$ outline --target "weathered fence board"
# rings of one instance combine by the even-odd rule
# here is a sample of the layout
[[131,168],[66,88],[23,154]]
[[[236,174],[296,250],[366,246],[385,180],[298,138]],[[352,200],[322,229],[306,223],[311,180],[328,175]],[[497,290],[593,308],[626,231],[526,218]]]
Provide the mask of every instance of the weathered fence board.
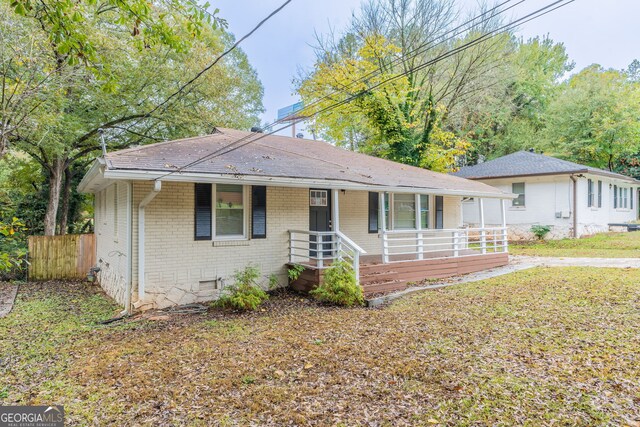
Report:
[[80,235],[45,236],[30,236],[28,240],[29,260],[29,280],[68,279],[78,279],[85,278],[90,269],[95,265],[95,234],[82,234]]

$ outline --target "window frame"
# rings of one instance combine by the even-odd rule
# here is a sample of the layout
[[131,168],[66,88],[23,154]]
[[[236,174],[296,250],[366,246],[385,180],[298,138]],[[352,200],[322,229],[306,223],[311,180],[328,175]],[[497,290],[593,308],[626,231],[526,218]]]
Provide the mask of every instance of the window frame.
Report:
[[[522,209],[526,208],[526,182],[512,182],[512,193],[517,195],[519,196],[513,199],[512,198],[512,203],[511,207],[514,208],[518,209]],[[518,184],[522,184],[522,192],[520,193],[515,191],[515,185],[520,185]],[[520,200],[520,196],[522,196],[522,204],[516,204],[516,200]]]
[[615,185],[613,187],[613,204],[614,204],[613,208],[616,209],[618,208],[618,187],[619,186]]
[[602,180],[598,180],[597,183],[598,183],[597,186],[598,195],[597,206],[598,208],[602,208],[602,191],[603,185]]
[[[413,193],[392,193],[384,192],[385,210],[385,221],[386,231],[398,230],[399,231],[428,230],[433,230],[432,226],[435,222],[435,196],[431,194]],[[396,213],[394,208],[395,204],[395,198],[396,194],[411,195],[415,204],[414,215],[413,228],[396,228],[395,223]],[[421,217],[422,211],[422,197],[427,198],[427,221],[426,228],[422,221]],[[379,202],[377,203],[378,209],[378,227],[380,227],[379,208]],[[372,213],[370,204],[368,214]],[[369,229],[371,230],[371,225],[369,222]],[[419,221],[420,228],[417,227]],[[368,233],[374,233],[373,230]],[[370,197],[369,202],[372,200]],[[374,193],[377,195],[380,193]]]
[[587,183],[587,191],[588,189],[587,196],[587,207],[594,207],[595,195],[594,191],[593,180],[588,178]]
[[[219,241],[248,240],[248,214],[249,200],[247,188],[248,186],[240,184],[228,184],[212,184],[212,241]],[[243,213],[243,218],[242,222],[243,226],[243,233],[240,235],[230,235],[218,236],[217,233],[217,190],[218,185],[239,185],[242,189]]]

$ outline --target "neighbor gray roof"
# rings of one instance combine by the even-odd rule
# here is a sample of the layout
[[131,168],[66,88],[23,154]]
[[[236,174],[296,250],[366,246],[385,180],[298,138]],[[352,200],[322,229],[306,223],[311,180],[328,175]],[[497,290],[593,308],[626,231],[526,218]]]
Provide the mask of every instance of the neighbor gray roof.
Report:
[[610,177],[632,182],[639,182],[634,179],[624,175],[544,155],[527,151],[519,151],[514,153],[475,165],[463,167],[452,175],[472,179],[484,179],[542,175],[588,173]]
[[[426,192],[449,191],[498,197],[512,196],[486,184],[402,164],[342,149],[326,142],[273,135],[262,135],[249,132],[219,128],[214,134],[142,146],[109,153],[105,156],[105,167],[101,177],[108,179],[126,179],[122,177],[136,175],[135,179],[144,174],[144,179],[181,180],[201,178],[214,180],[212,176],[243,179],[249,183],[260,180],[280,185],[284,182],[294,182],[298,179],[313,180],[335,188],[351,183],[359,187],[388,187],[416,189]],[[80,187],[82,191],[95,191],[98,185],[87,183],[96,177],[89,172]],[[213,152],[220,152],[224,154],[193,166],[182,167]],[[229,146],[240,139],[245,142]],[[225,147],[239,147],[233,151]]]

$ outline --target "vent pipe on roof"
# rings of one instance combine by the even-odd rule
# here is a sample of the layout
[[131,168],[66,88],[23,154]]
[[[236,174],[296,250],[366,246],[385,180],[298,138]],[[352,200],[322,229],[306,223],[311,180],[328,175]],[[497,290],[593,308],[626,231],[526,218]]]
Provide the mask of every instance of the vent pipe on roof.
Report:
[[105,158],[107,153],[106,143],[104,137],[104,129],[99,127],[98,132],[100,136],[102,152],[103,158]]
[[253,128],[252,126],[250,131],[256,133],[263,133],[263,132],[262,128],[255,126]]
[[296,136],[296,138],[302,139],[304,138],[304,134],[302,133],[297,133]]

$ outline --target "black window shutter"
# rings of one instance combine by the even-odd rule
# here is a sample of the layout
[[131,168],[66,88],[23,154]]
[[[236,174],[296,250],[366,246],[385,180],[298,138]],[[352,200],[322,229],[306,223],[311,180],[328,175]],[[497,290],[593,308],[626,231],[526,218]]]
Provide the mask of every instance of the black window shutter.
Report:
[[614,185],[613,189],[614,197],[614,209],[618,207],[618,190],[617,185]]
[[377,233],[379,229],[379,193],[375,192],[369,192],[368,219],[368,233]]
[[195,186],[195,240],[211,240],[212,236],[212,184],[196,183]]
[[443,196],[436,196],[435,199],[435,207],[436,225],[435,229],[443,229]]
[[254,239],[266,238],[266,186],[252,186],[252,218],[251,237]]

